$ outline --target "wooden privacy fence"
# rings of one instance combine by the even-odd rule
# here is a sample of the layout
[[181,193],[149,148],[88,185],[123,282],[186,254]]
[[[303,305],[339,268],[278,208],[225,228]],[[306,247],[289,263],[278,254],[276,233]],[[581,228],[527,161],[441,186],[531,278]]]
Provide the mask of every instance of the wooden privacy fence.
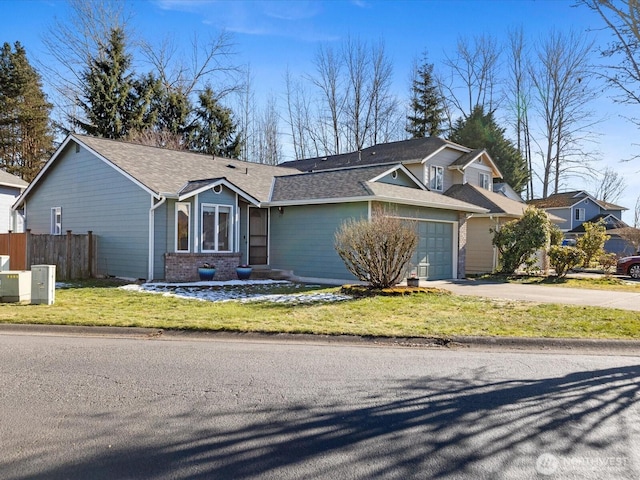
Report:
[[16,233],[0,234],[0,255],[10,255],[10,269],[15,270],[25,270],[30,269],[31,265],[56,265],[56,280],[67,280],[92,278],[97,272],[97,237],[90,231],[86,234],[73,234],[70,230],[64,235],[31,234],[29,230],[24,233]]

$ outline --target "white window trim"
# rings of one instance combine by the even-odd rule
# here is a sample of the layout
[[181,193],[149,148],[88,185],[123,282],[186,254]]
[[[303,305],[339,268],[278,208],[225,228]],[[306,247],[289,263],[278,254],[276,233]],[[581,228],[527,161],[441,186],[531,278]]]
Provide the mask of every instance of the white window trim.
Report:
[[[175,207],[175,213],[174,218],[175,226],[174,249],[176,253],[191,253],[191,244],[192,212],[191,203],[187,202],[176,202]],[[188,211],[188,246],[186,250],[179,250],[178,247],[179,243],[178,228],[178,215],[180,206],[186,206]]]
[[51,218],[50,231],[51,235],[62,235],[62,216],[61,207],[51,207]]
[[577,208],[575,209],[574,220],[576,221],[580,221],[584,222],[585,220],[585,208]]
[[[199,252],[206,253],[219,253],[226,252],[224,253],[232,252],[234,237],[235,226],[234,209],[232,205],[226,205],[207,203],[202,203],[200,210],[200,230],[199,235],[201,248]],[[214,207],[215,217],[214,249],[204,249],[204,233],[202,230],[204,210],[206,208]],[[220,250],[218,244],[218,234],[219,226],[218,221],[220,209],[221,208],[229,209],[229,222],[231,222],[228,229],[228,239],[229,250]]]
[[[437,165],[431,165],[429,168],[429,186],[432,190],[442,192],[444,189],[444,167]],[[434,185],[434,180],[439,176],[441,180],[439,188],[437,184]]]
[[491,183],[490,182],[490,175],[486,173],[480,172],[479,175],[480,183],[480,187],[487,190],[491,190],[490,187]]

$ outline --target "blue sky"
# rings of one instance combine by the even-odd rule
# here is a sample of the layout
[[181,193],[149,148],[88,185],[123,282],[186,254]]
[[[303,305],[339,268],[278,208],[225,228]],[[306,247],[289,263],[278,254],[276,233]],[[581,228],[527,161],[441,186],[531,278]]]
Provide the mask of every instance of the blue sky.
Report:
[[[312,57],[321,43],[338,43],[350,35],[369,42],[383,41],[394,68],[394,87],[399,95],[407,95],[409,70],[413,59],[426,49],[429,53],[429,60],[437,65],[443,60],[445,52],[452,56],[457,38],[490,33],[501,39],[510,28],[522,26],[528,39],[534,41],[549,33],[551,29],[564,31],[570,28],[596,35],[603,42],[609,38],[608,32],[598,31],[601,27],[598,17],[584,7],[573,8],[574,0],[474,0],[388,1],[369,0],[295,1],[136,0],[128,3],[133,13],[132,25],[140,36],[152,42],[170,34],[178,42],[187,44],[195,32],[203,39],[224,29],[234,34],[238,63],[250,64],[257,94],[283,95],[284,73],[288,67],[294,74],[312,73]],[[640,189],[631,179],[639,177],[640,161],[620,163],[620,159],[629,157],[640,149],[632,145],[638,133],[637,128],[622,119],[621,115],[633,116],[632,108],[614,104],[605,92],[594,107],[607,120],[597,127],[603,133],[598,147],[602,154],[602,168],[607,165],[628,176],[626,192],[617,202],[632,209]],[[25,47],[30,58],[41,60],[46,58],[41,36],[51,24],[54,17],[63,18],[69,13],[66,3],[59,0],[0,0],[0,29],[2,42],[20,41]],[[591,185],[575,183],[571,188],[593,189]],[[628,213],[624,220],[633,221]]]

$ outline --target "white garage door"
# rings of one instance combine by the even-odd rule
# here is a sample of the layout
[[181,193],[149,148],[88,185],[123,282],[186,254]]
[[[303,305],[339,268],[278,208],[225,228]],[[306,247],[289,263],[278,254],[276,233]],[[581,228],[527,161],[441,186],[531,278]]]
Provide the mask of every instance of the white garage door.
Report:
[[427,222],[423,221],[417,223],[418,233],[419,237],[418,246],[411,262],[411,268],[414,272],[417,268],[418,277],[429,280],[448,279],[453,278],[453,224],[449,223],[433,222]]

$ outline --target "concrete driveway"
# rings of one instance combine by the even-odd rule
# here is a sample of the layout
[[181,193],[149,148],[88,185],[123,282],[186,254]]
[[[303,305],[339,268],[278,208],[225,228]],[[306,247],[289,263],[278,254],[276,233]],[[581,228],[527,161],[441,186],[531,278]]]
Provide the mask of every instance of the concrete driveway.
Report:
[[640,293],[620,292],[605,290],[596,290],[507,283],[473,280],[456,280],[446,281],[432,281],[421,283],[422,286],[431,286],[448,290],[459,295],[468,295],[492,298],[527,301],[541,303],[567,304],[574,305],[582,305],[640,311]]

